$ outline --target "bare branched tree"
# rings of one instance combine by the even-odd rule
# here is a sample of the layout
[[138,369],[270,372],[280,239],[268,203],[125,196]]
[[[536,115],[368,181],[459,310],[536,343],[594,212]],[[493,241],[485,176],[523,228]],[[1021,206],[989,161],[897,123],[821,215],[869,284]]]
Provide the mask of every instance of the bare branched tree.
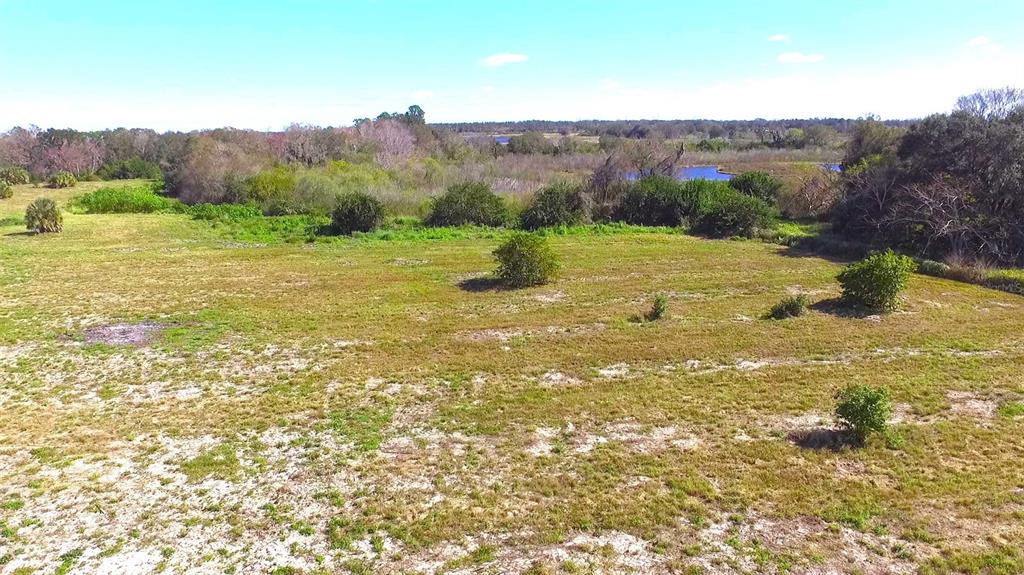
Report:
[[1024,90],[1008,86],[1002,88],[983,90],[970,95],[960,97],[957,101],[955,111],[966,112],[991,120],[999,120],[1004,119],[1015,110],[1024,107]]
[[415,139],[412,133],[406,125],[400,121],[392,119],[383,119],[361,123],[358,128],[358,132],[361,137],[373,143],[376,150],[376,162],[384,168],[394,167],[398,162],[411,156],[415,150]]

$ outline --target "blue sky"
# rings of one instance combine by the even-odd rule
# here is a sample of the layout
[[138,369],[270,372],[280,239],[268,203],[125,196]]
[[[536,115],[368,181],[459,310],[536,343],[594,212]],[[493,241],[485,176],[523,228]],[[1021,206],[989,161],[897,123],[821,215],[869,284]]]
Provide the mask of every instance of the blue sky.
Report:
[[915,117],[950,109],[958,95],[982,88],[1024,84],[1024,1],[735,1],[704,2],[619,0],[416,1],[412,0],[257,1],[0,0],[0,129],[27,124],[88,129],[125,126],[183,130],[226,126],[276,130],[293,122],[345,126],[355,118],[420,104],[431,121],[542,119],[714,118],[723,119],[880,115],[884,117]]

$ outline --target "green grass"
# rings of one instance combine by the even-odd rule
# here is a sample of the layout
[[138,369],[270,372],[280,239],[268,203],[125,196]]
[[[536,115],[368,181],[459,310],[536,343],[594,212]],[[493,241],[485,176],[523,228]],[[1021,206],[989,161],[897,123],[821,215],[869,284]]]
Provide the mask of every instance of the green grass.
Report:
[[187,476],[189,480],[195,482],[210,477],[229,480],[238,478],[241,472],[241,465],[238,458],[235,446],[230,444],[223,444],[209,449],[190,459],[181,463],[180,467],[182,472]]
[[[553,284],[521,290],[478,289],[465,282],[494,270],[493,250],[509,231],[480,228],[426,229],[408,217],[356,238],[308,237],[313,218],[225,214],[222,208],[202,208],[212,214],[65,214],[65,232],[50,236],[21,235],[14,225],[0,231],[0,377],[5,381],[0,433],[10,463],[0,473],[7,494],[0,518],[23,549],[16,559],[53,573],[71,548],[150,552],[170,573],[209,563],[210,569],[245,572],[293,559],[330,573],[350,566],[376,573],[471,539],[474,545],[441,560],[470,568],[500,566],[508,556],[527,564],[545,550],[574,549],[570,564],[585,570],[589,560],[615,561],[606,538],[634,536],[664,572],[716,561],[719,542],[755,566],[791,565],[846,569],[841,549],[873,558],[880,573],[898,562],[933,572],[1003,573],[1021,561],[1005,549],[1020,547],[1021,378],[1021,296],[921,274],[913,276],[900,312],[872,319],[847,315],[829,303],[840,294],[834,279],[842,264],[761,241],[703,240],[675,230],[587,225],[546,232],[563,268]],[[896,426],[904,441],[897,449],[873,440],[862,448],[804,449],[786,439],[796,420],[832,413],[834,392],[850,383],[886,387],[906,420]],[[90,327],[153,321],[164,328],[144,345],[83,345]],[[759,321],[766,310],[791,293],[809,293],[810,305],[799,321]],[[658,322],[629,322],[663,292],[670,312]],[[85,553],[70,570],[96,571],[101,560]],[[289,557],[273,563],[258,554],[269,548]],[[977,406],[1000,406],[995,417],[976,416]],[[102,535],[85,527],[86,519],[105,526]]]

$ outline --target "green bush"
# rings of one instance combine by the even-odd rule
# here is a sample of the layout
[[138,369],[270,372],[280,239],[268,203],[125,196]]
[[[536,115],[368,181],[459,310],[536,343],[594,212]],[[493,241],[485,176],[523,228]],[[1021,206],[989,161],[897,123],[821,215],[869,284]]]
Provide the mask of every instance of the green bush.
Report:
[[245,184],[244,200],[259,205],[266,215],[284,215],[294,213],[293,203],[296,184],[295,171],[285,167],[276,167],[258,173],[246,179]]
[[635,225],[678,227],[700,211],[701,206],[716,184],[703,181],[682,182],[666,176],[648,176],[630,186],[623,196],[618,209],[618,219]]
[[0,180],[0,199],[10,199],[13,195],[13,188],[11,184],[3,180]]
[[138,157],[130,158],[107,164],[101,167],[95,174],[100,178],[106,180],[137,179],[163,179],[163,173],[157,164],[142,159]]
[[835,414],[840,423],[852,432],[859,441],[863,441],[872,433],[882,433],[886,432],[892,411],[892,402],[887,390],[880,387],[876,388],[864,385],[851,385],[840,391],[836,396]]
[[523,229],[535,230],[547,227],[577,225],[588,220],[589,216],[586,203],[583,195],[578,187],[562,183],[558,183],[543,188],[535,194],[526,210],[521,214],[520,225]]
[[648,321],[657,321],[667,316],[668,308],[668,297],[663,293],[658,293],[655,297],[650,310],[645,314],[644,318]]
[[735,236],[752,237],[757,230],[769,227],[775,223],[777,215],[774,209],[767,203],[762,200],[739,193],[727,187],[716,192],[703,206],[697,218],[696,231],[714,237],[730,237]]
[[428,226],[435,227],[458,226],[472,224],[497,227],[505,225],[509,220],[510,216],[508,208],[502,198],[493,193],[488,185],[482,182],[473,182],[450,186],[444,195],[433,199],[430,212],[425,222]]
[[951,266],[941,262],[926,259],[919,263],[917,271],[922,274],[942,278],[947,277],[951,270]]
[[337,204],[332,214],[332,228],[335,233],[350,235],[355,232],[368,232],[376,229],[384,222],[384,208],[381,202],[368,194],[360,192],[351,192],[338,196]]
[[102,188],[75,198],[72,203],[73,208],[84,213],[97,214],[128,213],[149,213],[165,211],[179,211],[183,208],[179,201],[159,195],[152,186],[140,186],[109,188]]
[[68,188],[73,187],[77,184],[77,180],[74,175],[66,171],[58,171],[50,176],[48,183],[49,187],[54,188]]
[[16,166],[13,166],[0,169],[0,182],[6,182],[12,186],[17,185],[28,184],[31,180],[29,172],[23,168]]
[[809,303],[807,296],[803,294],[786,297],[772,307],[768,315],[773,319],[780,320],[800,316],[804,314]]
[[27,229],[40,233],[53,233],[62,231],[63,223],[61,211],[53,200],[44,197],[40,197],[35,200],[26,208],[25,221]]
[[891,311],[897,309],[899,293],[907,287],[910,276],[916,269],[914,259],[888,251],[873,254],[864,259],[845,268],[837,277],[842,289],[843,298],[851,303],[865,306],[875,311]]
[[770,204],[775,204],[782,187],[782,182],[767,172],[759,171],[750,171],[738,175],[732,178],[729,182],[730,187],[745,195],[760,199]]
[[548,282],[558,269],[556,256],[544,237],[524,232],[516,232],[493,252],[499,263],[496,273],[497,278],[506,286],[517,288],[544,284]]

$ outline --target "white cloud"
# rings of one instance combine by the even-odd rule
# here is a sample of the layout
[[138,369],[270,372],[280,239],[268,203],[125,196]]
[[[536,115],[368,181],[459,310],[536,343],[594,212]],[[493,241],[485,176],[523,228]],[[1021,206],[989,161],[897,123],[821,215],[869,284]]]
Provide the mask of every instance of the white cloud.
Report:
[[775,34],[768,37],[767,40],[771,42],[784,42],[789,41],[790,37],[786,34]]
[[981,35],[971,39],[967,42],[967,46],[974,47],[980,47],[993,45],[991,40],[988,36]]
[[514,53],[499,53],[488,56],[482,60],[483,65],[490,67],[500,67],[512,63],[519,63],[526,62],[528,58],[527,54]]
[[420,99],[420,100],[432,98],[434,94],[433,91],[429,90],[422,89],[414,91],[410,94],[413,99]]
[[826,57],[821,54],[806,54],[799,52],[787,52],[779,54],[777,61],[781,63],[785,63],[789,64],[794,63],[813,63],[821,61]]

